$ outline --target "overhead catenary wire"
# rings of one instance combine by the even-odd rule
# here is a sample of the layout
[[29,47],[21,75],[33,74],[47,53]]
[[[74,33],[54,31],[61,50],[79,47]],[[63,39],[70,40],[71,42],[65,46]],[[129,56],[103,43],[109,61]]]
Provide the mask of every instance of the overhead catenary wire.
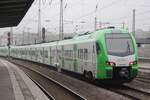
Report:
[[141,15],[150,13],[150,10],[147,10],[147,11],[136,13],[136,16],[140,16]]
[[[101,11],[102,10],[110,7],[118,3],[120,3],[118,2],[123,0],[116,0],[103,7],[97,9],[97,11]],[[95,13],[95,8],[94,10],[86,14],[79,17],[75,18],[75,20],[78,20],[85,17],[90,16]]]
[[[28,25],[28,24],[32,24],[30,23],[35,20],[32,19],[35,19],[38,15],[38,13],[36,11],[35,14],[31,14],[33,15],[30,19],[26,19],[28,20],[24,19],[25,21],[22,22],[21,25],[18,25],[20,26],[15,29],[18,30],[19,30],[24,27]],[[54,0],[48,0],[50,5],[49,6],[53,5],[52,4],[52,1]],[[36,2],[39,0],[35,0],[34,2],[34,6],[35,5],[39,4]],[[41,13],[43,13],[44,12],[46,8],[42,8]],[[44,0],[42,0],[42,1],[43,1]],[[22,26],[22,24],[23,24],[23,25]]]
[[[111,2],[103,6],[99,6],[97,5],[100,5],[100,2],[103,0],[97,0],[96,6],[98,6],[98,7],[97,8],[98,11],[100,11],[111,7],[121,2],[122,1],[124,0],[114,0]],[[95,10],[94,8],[94,10],[86,14],[80,16],[74,19],[71,20],[75,23],[76,23],[80,20],[82,20],[82,18],[87,17],[89,16],[94,17],[95,13],[96,8]],[[116,21],[114,20],[118,21],[124,19],[122,20],[126,20],[130,18],[131,16],[131,14],[129,14],[118,18],[114,18],[110,20],[112,21]],[[43,0],[43,4],[45,4],[45,6],[47,6],[47,4],[50,6],[57,4],[58,3],[54,3],[53,0]],[[37,15],[36,13],[32,18],[28,19],[27,19],[25,23],[23,23],[24,25],[22,26],[25,26],[31,23],[31,20],[35,18]],[[136,16],[142,16],[144,14],[145,15],[150,12],[149,9],[148,11],[137,13],[136,12]],[[46,8],[48,7],[43,7],[41,12],[42,14],[46,14],[48,12],[44,9],[48,9]],[[54,16],[56,16],[60,13],[57,13],[55,14],[51,16],[49,16],[53,19],[54,18],[58,18]],[[70,6],[67,2],[66,5],[65,4],[64,9],[65,7],[64,12],[67,7],[68,10],[68,6]],[[37,4],[37,1],[39,0],[35,0],[35,4]],[[57,19],[56,21],[58,21]],[[20,27],[22,27],[21,25]],[[138,20],[137,21],[138,23]]]
[[[105,6],[100,8],[100,10],[103,9],[110,7],[116,3],[117,3],[118,0],[116,0],[112,2]],[[82,18],[87,16],[92,15],[95,13],[95,8],[93,11],[80,17],[78,18],[77,19],[77,20],[81,18],[82,17]],[[52,0],[48,0],[50,7],[52,4]],[[98,2],[97,5],[97,7],[100,2],[100,0],[96,1]],[[41,13],[42,11],[42,13],[44,12],[47,13],[44,11],[47,11],[42,9]],[[27,21],[27,23],[28,25],[30,21]],[[36,4],[38,0],[36,0],[35,3]],[[41,0],[44,2],[46,2],[46,0],[45,1]],[[57,15],[56,13],[55,17]],[[32,17],[35,18],[35,17],[36,16]],[[98,11],[98,6],[97,9]],[[66,7],[65,6],[65,8],[66,8]],[[45,9],[46,9],[46,8],[45,7]],[[25,23],[25,25],[26,25],[26,24]]]

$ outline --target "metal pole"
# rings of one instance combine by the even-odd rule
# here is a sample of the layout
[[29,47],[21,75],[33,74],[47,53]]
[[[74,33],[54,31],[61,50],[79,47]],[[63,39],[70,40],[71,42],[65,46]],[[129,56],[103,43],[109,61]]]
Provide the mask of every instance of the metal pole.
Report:
[[41,0],[39,0],[39,5],[38,12],[39,10],[38,21],[38,37],[37,37],[40,41],[41,39]]
[[62,1],[62,41],[64,38],[64,22],[63,19],[64,21],[63,9],[63,0]]
[[97,13],[98,5],[97,3],[95,10],[95,23],[94,28],[96,32],[97,29]]
[[64,28],[63,23],[63,0],[60,0],[60,17],[59,30],[59,40],[63,40],[64,37],[63,34],[64,36],[63,31],[64,31],[63,26]]
[[24,45],[24,28],[23,31],[23,36],[22,45]]
[[123,22],[122,24],[123,30],[125,27],[125,22]]
[[[63,0],[60,0],[60,17],[59,30],[59,42],[61,39],[62,41],[64,37],[63,34]],[[57,71],[60,72],[61,72],[61,64],[60,66],[59,62],[58,58],[59,60],[58,55],[56,58],[57,62],[56,67],[57,67]],[[58,47],[56,45],[57,54],[58,54]],[[57,43],[58,43],[58,42],[57,41]]]
[[13,41],[12,36],[13,38],[13,27],[11,27],[10,30],[10,34],[8,33],[9,34],[8,39],[9,37],[8,42],[8,57],[10,60],[10,45],[11,45]]
[[28,44],[30,44],[30,36],[29,35],[30,35],[28,30],[28,41],[29,41]]
[[135,38],[135,9],[133,9],[133,20],[132,27],[132,31]]
[[11,41],[10,39],[11,43],[9,44],[13,44],[13,27],[10,28],[10,34],[11,32],[10,37]]
[[77,35],[78,27],[78,25],[76,25],[75,28],[75,35]]
[[97,29],[97,17],[95,15],[95,32]]

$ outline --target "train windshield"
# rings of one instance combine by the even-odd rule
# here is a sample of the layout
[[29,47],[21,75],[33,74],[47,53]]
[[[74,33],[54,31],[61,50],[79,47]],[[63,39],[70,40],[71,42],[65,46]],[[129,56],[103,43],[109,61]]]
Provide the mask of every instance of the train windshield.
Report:
[[120,56],[125,56],[132,55],[134,52],[133,42],[131,37],[130,34],[125,34],[115,33],[117,34],[113,33],[115,34],[107,34],[106,37],[106,41],[108,52],[109,55]]

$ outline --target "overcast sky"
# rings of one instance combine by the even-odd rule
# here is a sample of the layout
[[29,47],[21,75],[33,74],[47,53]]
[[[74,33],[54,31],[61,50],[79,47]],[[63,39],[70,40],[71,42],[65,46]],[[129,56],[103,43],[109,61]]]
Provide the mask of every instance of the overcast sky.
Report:
[[[138,29],[149,30],[150,26],[150,0],[64,0],[64,29],[65,33],[71,33],[78,29],[78,32],[86,31],[90,31],[94,30],[94,16],[97,16],[98,20],[98,22],[106,23],[110,23],[112,25],[117,26],[121,26],[121,22],[122,24],[124,22],[131,32],[132,26],[132,11],[135,7],[136,11],[136,29]],[[42,26],[47,28],[50,31],[54,32],[58,32],[59,28],[59,10],[60,0],[43,0],[41,9],[42,11]],[[33,4],[24,18],[21,22],[14,30],[15,33],[22,33],[23,30],[33,32],[37,32],[37,28],[38,20],[37,22],[38,16],[38,0],[36,0]],[[1,34],[5,31],[9,30],[7,29],[9,28],[2,28],[4,29],[0,29]],[[96,5],[98,5],[97,11],[96,9]]]

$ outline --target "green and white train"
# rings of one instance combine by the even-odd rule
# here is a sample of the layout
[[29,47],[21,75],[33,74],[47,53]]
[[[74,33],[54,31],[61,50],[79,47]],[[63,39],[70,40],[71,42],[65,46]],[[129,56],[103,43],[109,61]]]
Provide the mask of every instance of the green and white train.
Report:
[[[98,30],[95,32],[88,33],[82,34],[76,36],[71,39],[69,39],[47,43],[33,45],[19,46],[11,46],[10,52],[10,56],[14,58],[16,58],[33,61],[36,62],[51,65],[58,68],[59,69],[67,70],[68,71],[77,73],[82,74],[87,78],[92,79],[105,80],[120,79],[131,80],[135,78],[138,72],[138,58],[137,47],[135,39],[132,34],[129,34],[128,30],[120,28],[114,28],[110,27],[112,28],[107,28]],[[3,56],[4,56],[8,55],[3,53],[9,53],[8,52],[5,51],[6,47],[1,47],[0,51]]]

